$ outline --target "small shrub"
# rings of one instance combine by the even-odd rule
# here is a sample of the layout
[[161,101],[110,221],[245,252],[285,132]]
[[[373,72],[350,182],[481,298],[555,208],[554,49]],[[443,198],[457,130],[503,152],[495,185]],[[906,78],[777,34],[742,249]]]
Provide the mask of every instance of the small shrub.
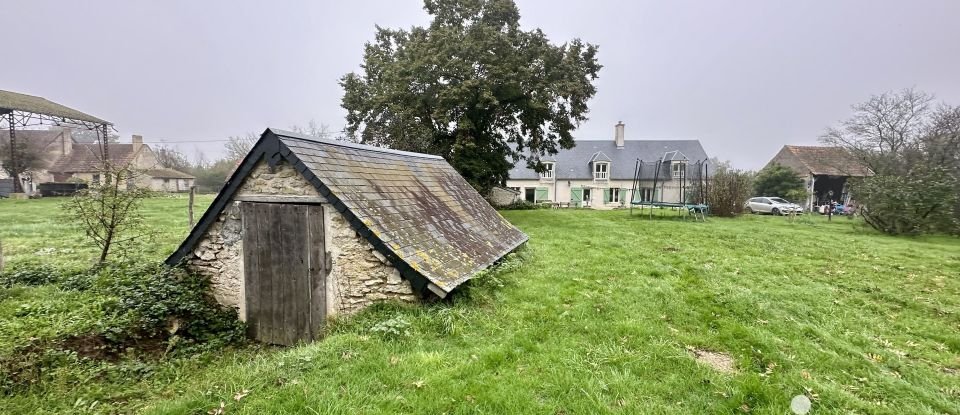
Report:
[[409,337],[411,323],[402,316],[394,316],[395,317],[382,321],[371,327],[370,331],[374,333],[379,334],[387,338],[392,338]]
[[89,288],[89,283],[92,277],[88,272],[76,270],[67,270],[59,269],[47,264],[40,265],[31,265],[18,267],[0,275],[0,287],[11,287],[16,285],[25,286],[37,286],[55,284],[64,289],[75,290],[81,291]]
[[[91,290],[96,296],[95,307],[103,317],[94,323],[88,333],[62,333],[56,338],[34,339],[28,344],[17,347],[12,353],[0,355],[0,394],[9,394],[54,378],[56,382],[65,382],[64,376],[73,376],[89,367],[104,371],[103,376],[120,376],[118,370],[128,377],[149,372],[149,357],[186,357],[213,351],[245,340],[245,329],[234,311],[220,306],[209,293],[208,280],[180,269],[171,269],[159,263],[123,263],[104,265],[94,273],[64,272],[49,268],[23,269],[4,275],[3,283],[13,285],[32,285],[55,284],[64,289]],[[13,314],[20,317],[43,317],[55,311],[50,302],[33,301],[23,303]],[[0,287],[0,294],[13,289]]]
[[753,173],[733,169],[722,164],[716,168],[715,174],[710,177],[710,184],[707,197],[711,215],[726,217],[733,217],[742,214],[744,202],[751,196],[753,184]]
[[94,284],[96,289],[113,295],[118,298],[115,311],[122,316],[120,327],[103,327],[102,332],[117,343],[144,338],[165,338],[176,335],[178,347],[183,347],[210,344],[204,347],[218,347],[244,339],[245,330],[234,311],[220,306],[209,293],[209,284],[207,278],[189,273],[179,268],[170,268],[160,264],[122,264],[104,268]]
[[41,265],[33,267],[22,267],[0,274],[0,286],[5,287],[11,287],[15,285],[31,286],[35,286],[51,284],[59,281],[61,277],[61,271],[54,268],[48,265]]
[[540,208],[538,205],[524,200],[517,200],[507,205],[499,207],[498,209],[503,210],[532,210]]

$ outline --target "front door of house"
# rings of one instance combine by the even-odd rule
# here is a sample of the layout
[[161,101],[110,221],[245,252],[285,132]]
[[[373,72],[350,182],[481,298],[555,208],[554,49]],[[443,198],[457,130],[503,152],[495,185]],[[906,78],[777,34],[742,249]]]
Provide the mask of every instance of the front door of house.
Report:
[[281,345],[291,345],[315,339],[322,328],[326,315],[326,298],[325,287],[326,263],[324,241],[323,211],[320,205],[244,202],[241,206],[243,229],[244,275],[244,287],[247,325],[251,337],[262,342]]

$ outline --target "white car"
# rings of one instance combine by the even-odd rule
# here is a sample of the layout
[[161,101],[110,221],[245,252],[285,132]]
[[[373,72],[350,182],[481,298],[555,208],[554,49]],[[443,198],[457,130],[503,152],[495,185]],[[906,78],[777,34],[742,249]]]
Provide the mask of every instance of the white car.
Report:
[[786,215],[792,213],[799,214],[803,214],[803,207],[778,197],[755,197],[748,200],[745,204],[745,210],[749,213],[767,213],[777,215]]

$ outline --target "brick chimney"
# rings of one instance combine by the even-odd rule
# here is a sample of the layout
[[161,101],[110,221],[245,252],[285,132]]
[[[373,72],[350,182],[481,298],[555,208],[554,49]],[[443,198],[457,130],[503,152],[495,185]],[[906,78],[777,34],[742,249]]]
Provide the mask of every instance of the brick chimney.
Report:
[[134,154],[136,154],[140,149],[143,145],[143,139],[141,135],[132,135],[132,149]]
[[615,137],[616,147],[619,149],[623,149],[625,144],[625,140],[624,133],[625,125],[620,120],[615,127]]
[[61,146],[61,155],[69,155],[72,151],[73,140],[72,135],[72,130],[69,128],[64,128],[61,132],[58,140]]

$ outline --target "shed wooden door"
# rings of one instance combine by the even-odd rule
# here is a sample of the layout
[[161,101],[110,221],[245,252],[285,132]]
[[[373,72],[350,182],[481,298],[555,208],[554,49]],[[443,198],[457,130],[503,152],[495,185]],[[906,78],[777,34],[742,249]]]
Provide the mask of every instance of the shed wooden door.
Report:
[[247,323],[251,337],[262,342],[283,345],[290,345],[315,339],[323,325],[326,309],[325,277],[327,273],[324,242],[323,211],[319,205],[244,202],[241,206],[243,226],[244,278]]

